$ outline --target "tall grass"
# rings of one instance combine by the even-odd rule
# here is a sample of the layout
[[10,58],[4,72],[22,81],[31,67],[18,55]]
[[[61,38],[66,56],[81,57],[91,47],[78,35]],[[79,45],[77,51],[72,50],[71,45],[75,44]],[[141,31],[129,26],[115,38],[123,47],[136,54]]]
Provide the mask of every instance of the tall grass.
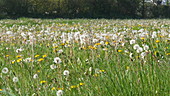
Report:
[[[7,95],[12,96],[55,96],[58,90],[63,90],[63,95],[66,96],[170,96],[170,44],[169,20],[69,20],[61,19],[51,20],[29,19],[12,20],[2,20],[0,26],[0,70],[2,70],[0,73],[0,95],[5,96]],[[143,49],[140,53],[133,47],[136,43]],[[62,63],[56,64],[54,61],[55,56],[61,59]],[[64,70],[69,70],[69,75],[63,75]],[[2,72],[4,68],[9,68],[7,73]],[[144,45],[148,45],[150,49],[144,50]],[[18,82],[14,82],[13,77],[18,77]],[[130,44],[130,40],[135,40],[135,44]],[[142,52],[146,53],[144,57],[140,56]],[[56,68],[51,68],[51,65],[56,66]],[[155,31],[157,35],[153,35]],[[63,52],[59,52],[62,48]]]

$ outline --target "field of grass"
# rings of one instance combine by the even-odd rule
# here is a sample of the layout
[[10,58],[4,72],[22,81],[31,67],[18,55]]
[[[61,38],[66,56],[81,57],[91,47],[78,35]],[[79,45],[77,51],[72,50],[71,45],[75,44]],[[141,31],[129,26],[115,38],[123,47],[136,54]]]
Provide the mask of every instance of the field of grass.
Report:
[[0,96],[74,96],[170,96],[170,20],[110,20],[100,19],[102,20],[75,19],[71,20],[67,19],[56,19],[52,20],[48,19],[40,20],[42,19],[32,19],[22,18],[17,20],[1,20],[0,23]]

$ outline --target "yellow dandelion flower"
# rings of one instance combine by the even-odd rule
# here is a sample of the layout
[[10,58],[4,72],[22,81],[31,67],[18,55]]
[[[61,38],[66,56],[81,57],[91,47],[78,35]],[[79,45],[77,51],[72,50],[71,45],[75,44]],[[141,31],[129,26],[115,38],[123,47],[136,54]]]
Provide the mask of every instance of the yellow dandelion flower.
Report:
[[47,57],[46,53],[45,55],[41,56],[44,58]]
[[66,43],[61,43],[62,46],[66,45],[64,44]]
[[157,56],[158,55],[158,51],[155,51],[154,54],[155,55]]
[[21,56],[22,55],[17,55],[16,58],[20,58]]
[[97,43],[94,45],[101,45],[101,43]]
[[39,82],[42,84],[43,84],[47,82],[48,81],[43,81],[45,80]]
[[126,70],[129,70],[130,67],[128,66],[127,65]]
[[10,63],[14,64],[15,62],[15,60],[14,60]]
[[143,37],[139,39],[143,40],[146,38]]
[[41,58],[37,60],[40,62],[44,60],[45,59]]
[[170,54],[170,53],[167,53],[165,54],[169,56]]
[[86,47],[82,47],[82,49],[86,50],[87,48]]
[[18,59],[17,62],[21,62],[22,60],[23,59]]
[[118,52],[122,52],[122,50],[118,50]]
[[78,87],[75,85],[73,85],[69,88],[73,88],[71,89],[76,88]]
[[37,70],[38,74],[40,71],[41,70]]
[[92,46],[91,49],[97,49],[97,48]]
[[95,77],[96,77],[100,76],[97,74],[92,75]]
[[3,91],[3,89],[0,89],[0,91]]
[[57,88],[54,87],[53,86],[51,90],[55,90]]
[[159,40],[154,41],[157,43],[158,43],[161,41]]
[[4,56],[7,57],[9,57],[9,55]]
[[105,42],[106,45],[110,44],[108,43],[110,42]]
[[39,55],[35,55],[35,58],[41,56]]
[[53,46],[53,48],[58,48],[58,46]]
[[105,70],[99,70],[99,72],[105,72]]
[[84,83],[79,83],[80,86],[84,85]]

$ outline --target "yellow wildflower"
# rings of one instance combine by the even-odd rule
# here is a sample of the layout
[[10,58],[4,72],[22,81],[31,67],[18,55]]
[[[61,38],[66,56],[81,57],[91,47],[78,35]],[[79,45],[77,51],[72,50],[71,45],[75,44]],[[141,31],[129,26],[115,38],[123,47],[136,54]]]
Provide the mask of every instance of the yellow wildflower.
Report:
[[96,43],[95,45],[102,45],[100,43]]
[[161,41],[159,40],[154,41],[157,43],[158,43]]
[[40,71],[41,70],[37,70],[38,74]]
[[122,52],[122,50],[118,50],[118,52]]
[[43,81],[45,80],[39,82],[42,84],[43,84],[47,82],[48,81]]
[[127,65],[126,70],[129,70],[130,67],[128,66]]
[[86,50],[87,48],[86,47],[82,47],[82,49]]
[[39,57],[41,55],[35,55],[35,57]]
[[20,58],[21,56],[22,55],[17,55],[16,58]]
[[9,55],[6,55],[6,57],[9,57]]
[[77,88],[77,86],[75,85],[73,85],[69,88]]
[[105,72],[105,70],[98,70],[101,72]]
[[57,88],[54,87],[53,86],[51,90],[55,90]]
[[106,45],[110,44],[108,43],[110,42],[105,42]]
[[39,61],[39,62],[44,60],[45,59],[41,58],[37,60]]
[[14,64],[15,62],[15,60],[14,60],[10,63]]
[[46,53],[45,55],[41,56],[44,58],[47,57]]
[[95,74],[92,76],[97,77],[98,77],[98,74]]
[[84,83],[79,83],[80,86],[84,85]]
[[3,91],[1,88],[0,91]]
[[53,46],[53,48],[57,48],[59,46]]
[[170,53],[166,53],[166,55],[170,55]]
[[139,39],[143,40],[146,38],[143,37]]
[[21,62],[22,60],[23,59],[18,59],[17,62]]
[[63,46],[66,44],[62,43],[60,44]]

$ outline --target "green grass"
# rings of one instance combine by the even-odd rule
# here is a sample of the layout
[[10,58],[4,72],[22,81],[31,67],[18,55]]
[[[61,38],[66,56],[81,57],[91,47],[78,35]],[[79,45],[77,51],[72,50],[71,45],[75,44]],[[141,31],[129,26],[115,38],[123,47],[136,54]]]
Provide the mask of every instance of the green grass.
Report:
[[[65,96],[170,96],[170,46],[169,38],[170,20],[109,20],[101,19],[103,20],[73,19],[72,20],[66,19],[43,19],[45,20],[22,18],[17,20],[2,20],[0,26],[0,38],[0,70],[7,67],[10,71],[6,74],[1,71],[0,74],[0,95],[5,96],[30,96],[35,93],[35,96],[56,96],[56,92],[59,90],[63,90]],[[80,40],[73,39],[69,41],[67,40],[63,44],[61,37],[62,33],[75,33],[80,31],[80,35],[86,34],[90,34],[86,40],[86,44],[82,45]],[[147,53],[145,57],[141,58],[140,53],[138,53],[133,48],[134,44],[130,45],[129,41],[136,38],[136,44],[139,44],[141,48],[143,43],[149,46],[148,51],[142,51]],[[108,34],[103,36],[105,40],[100,39],[96,43],[89,41],[104,33]],[[62,62],[61,64],[56,64],[53,62],[55,57],[61,58]],[[26,34],[30,32],[35,39],[30,45],[28,40],[32,40],[30,36]],[[113,40],[109,34],[116,34],[119,38]],[[157,38],[151,38],[151,36],[155,30],[157,33]],[[63,74],[64,70],[69,70],[69,76],[64,76]],[[13,77],[18,77],[19,81],[17,83],[13,82]],[[57,65],[57,69],[50,69],[51,64]],[[143,33],[145,32],[149,33],[143,38],[139,34]],[[17,54],[16,50],[20,48],[25,49]],[[25,62],[25,58],[31,58],[31,62]],[[8,31],[12,31],[14,35],[5,34]],[[145,31],[134,33],[131,31],[138,31],[141,29]],[[19,34],[25,33],[27,36],[23,37]],[[33,78],[34,74],[38,74],[38,78]],[[57,53],[61,48],[64,53]],[[133,53],[133,57],[130,58],[130,53]],[[100,41],[104,42],[103,46]],[[159,39],[159,43],[155,41]],[[46,58],[42,56],[46,54]],[[40,82],[44,80],[44,84]],[[96,35],[95,33],[100,34],[100,35]],[[40,55],[37,58],[36,55]]]

